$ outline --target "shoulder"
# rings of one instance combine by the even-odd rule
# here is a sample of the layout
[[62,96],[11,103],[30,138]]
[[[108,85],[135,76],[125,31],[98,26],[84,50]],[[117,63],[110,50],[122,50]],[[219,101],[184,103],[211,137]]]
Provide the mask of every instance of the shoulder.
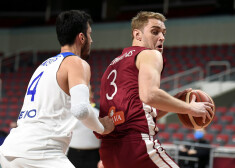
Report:
[[157,50],[147,49],[146,49],[144,50],[143,50],[138,54],[146,54],[157,55],[155,54],[160,55],[162,54]]
[[152,59],[157,60],[155,59],[160,60],[158,59],[162,60],[162,54],[157,50],[144,50],[142,51],[138,54],[137,59],[142,60],[142,59],[145,60],[149,59],[152,60],[154,60]]
[[63,62],[68,69],[75,68],[79,70],[80,69],[89,70],[90,68],[89,64],[84,60],[77,56],[69,56],[65,58]]
[[63,73],[68,76],[68,80],[69,88],[71,88],[76,85],[84,83],[82,84],[84,84],[88,85],[90,80],[91,73],[90,71],[90,67],[88,63],[79,57],[77,56],[68,56],[70,57],[66,57],[64,61],[64,69]]
[[145,50],[141,51],[138,55],[136,59],[136,64],[138,68],[140,64],[145,63],[153,64],[157,63],[158,64],[162,64],[163,62],[162,54],[157,50]]

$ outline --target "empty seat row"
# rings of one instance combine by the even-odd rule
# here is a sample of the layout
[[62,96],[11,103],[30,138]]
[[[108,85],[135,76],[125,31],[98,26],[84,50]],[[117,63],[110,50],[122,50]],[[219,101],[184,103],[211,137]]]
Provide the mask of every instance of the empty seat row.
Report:
[[[189,133],[185,135],[184,133],[173,133],[171,134],[167,132],[159,132],[158,134],[157,132],[156,138],[161,142],[159,143],[166,144],[173,144],[175,140],[176,141],[188,141],[190,142],[195,141],[195,138],[193,133]],[[209,134],[205,134],[204,139],[206,139],[209,143],[209,144],[217,146],[228,146],[235,147],[235,135],[221,134],[216,135],[208,133]]]

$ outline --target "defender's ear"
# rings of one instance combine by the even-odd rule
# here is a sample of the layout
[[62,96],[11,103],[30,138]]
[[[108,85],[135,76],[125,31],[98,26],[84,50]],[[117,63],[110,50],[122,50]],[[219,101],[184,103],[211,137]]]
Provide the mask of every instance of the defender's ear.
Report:
[[79,33],[78,36],[79,39],[82,44],[85,42],[85,35],[83,33]]

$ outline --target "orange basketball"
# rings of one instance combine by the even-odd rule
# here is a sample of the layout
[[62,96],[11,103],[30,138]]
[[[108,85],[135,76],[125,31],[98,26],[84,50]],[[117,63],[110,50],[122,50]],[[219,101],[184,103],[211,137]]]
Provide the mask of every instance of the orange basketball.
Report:
[[[185,103],[190,103],[192,99],[192,95],[195,95],[196,97],[196,102],[209,102],[213,104],[214,106],[213,111],[213,115],[210,117],[212,118],[211,120],[207,118],[206,119],[205,123],[203,123],[203,121],[202,117],[193,117],[192,115],[186,114],[178,114],[178,116],[180,120],[183,125],[189,128],[195,129],[199,129],[207,127],[211,122],[213,119],[215,115],[215,105],[213,100],[209,95],[204,92],[200,90],[192,90],[192,91],[185,94],[180,97],[181,100],[187,102]],[[211,115],[210,112],[209,114]]]

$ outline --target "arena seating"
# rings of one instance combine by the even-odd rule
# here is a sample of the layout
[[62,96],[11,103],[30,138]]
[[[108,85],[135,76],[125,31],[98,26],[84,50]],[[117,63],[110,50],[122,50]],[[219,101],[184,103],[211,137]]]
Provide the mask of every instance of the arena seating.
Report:
[[218,134],[218,136],[217,134],[213,144],[220,146],[222,146],[226,145],[229,139],[229,135],[225,134]]
[[157,126],[159,130],[164,131],[165,131],[165,126],[167,126],[163,123],[158,123]]
[[228,111],[227,107],[222,106],[224,107],[219,106],[221,107],[216,107],[216,115],[220,117],[220,116],[224,116],[227,111]]
[[182,132],[186,134],[190,133],[191,131],[192,130],[184,126],[180,125],[180,127],[178,131],[178,132]]
[[224,125],[228,125],[232,124],[233,120],[234,122],[234,117],[232,116],[224,115],[226,116],[221,116],[219,122],[220,123]]
[[187,134],[185,140],[188,141],[192,141],[196,138],[194,138],[194,134],[190,132],[190,133]]
[[162,144],[162,142],[167,143],[173,143],[171,142],[170,141],[170,134],[167,132],[160,132],[157,134],[157,138]]
[[217,134],[221,133],[222,129],[223,129],[223,125],[219,124],[213,124],[209,126],[207,130],[208,133]]
[[167,125],[166,130],[166,131],[170,133],[174,133],[177,132],[180,127],[180,125],[176,123],[171,123]]
[[205,139],[212,144],[213,144],[214,138],[215,135],[213,134],[208,133],[205,135]]
[[231,125],[229,125],[231,124],[227,125],[226,124],[225,129],[223,129],[222,133],[230,135],[234,135],[235,133],[235,124]]
[[171,142],[178,141],[183,141],[184,139],[184,133],[176,132],[178,133],[173,133],[172,136]]
[[227,146],[230,146],[235,147],[235,135],[231,135],[233,136],[230,138],[228,143]]
[[[14,58],[8,58],[7,60],[3,60],[2,65],[2,70],[0,76],[2,80],[2,97],[0,101],[0,130],[8,130],[9,123],[16,120],[19,114],[23,101],[24,95],[26,91],[27,85],[33,72],[38,65],[49,57],[54,56],[59,52],[56,51],[41,51],[37,53],[37,61],[35,64],[32,58],[33,52],[25,52],[20,54],[20,65],[17,71],[14,71]],[[205,67],[208,61],[217,60],[228,60],[233,68],[235,65],[235,45],[226,45],[196,46],[168,47],[165,48],[164,53],[164,58],[166,58],[167,62],[165,69],[166,69],[163,73],[163,78],[179,72],[187,70],[196,66],[201,66],[206,72]],[[235,146],[235,138],[233,135],[235,132],[235,104],[228,107],[222,106],[216,108],[216,115],[213,120],[213,123],[207,129],[206,139],[210,141],[212,144],[221,145]],[[92,76],[91,77],[91,83],[94,93],[94,99],[99,107],[99,102],[100,80],[105,69],[116,56],[121,54],[122,50],[120,49],[111,49],[109,50],[92,50],[89,62],[91,69]],[[161,124],[157,124],[160,130],[157,136],[161,143],[173,143],[172,140],[177,139],[181,140],[183,136],[185,140],[193,139],[193,130],[186,128],[179,124]],[[194,78],[189,76],[180,84],[183,85],[190,81],[195,80]],[[225,69],[221,68],[214,68],[211,73],[217,73]],[[165,88],[170,87],[165,84]],[[227,135],[229,136],[222,136]]]

